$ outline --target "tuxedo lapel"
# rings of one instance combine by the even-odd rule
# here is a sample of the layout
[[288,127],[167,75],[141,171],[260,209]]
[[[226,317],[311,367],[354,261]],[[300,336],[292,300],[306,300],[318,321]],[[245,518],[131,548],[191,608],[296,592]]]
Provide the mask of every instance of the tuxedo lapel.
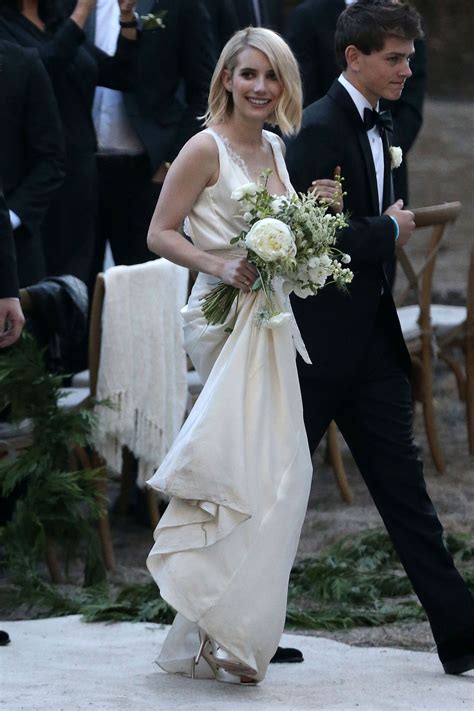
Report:
[[336,80],[331,87],[328,94],[343,110],[356,132],[358,141],[362,154],[368,182],[371,206],[374,215],[379,215],[379,201],[376,174],[372,153],[368,137],[359,113],[355,105],[350,96],[338,80]]

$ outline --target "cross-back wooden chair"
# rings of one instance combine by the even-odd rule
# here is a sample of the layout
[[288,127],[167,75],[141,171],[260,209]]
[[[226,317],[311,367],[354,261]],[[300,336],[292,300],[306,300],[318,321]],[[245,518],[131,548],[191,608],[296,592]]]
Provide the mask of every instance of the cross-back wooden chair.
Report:
[[[471,252],[468,274],[466,306],[451,306],[445,307],[438,305],[433,307],[432,321],[438,343],[438,357],[448,365],[455,375],[460,399],[465,402],[469,452],[474,456],[474,248]],[[456,356],[460,352],[463,356],[461,363]],[[446,313],[443,309],[447,309]]]
[[[396,300],[398,313],[405,341],[413,363],[413,399],[422,403],[426,434],[431,453],[436,469],[442,474],[445,469],[445,463],[437,432],[433,400],[433,363],[437,354],[436,333],[434,325],[435,315],[448,314],[432,303],[433,281],[437,257],[447,235],[447,227],[454,224],[461,210],[461,202],[453,202],[438,205],[414,209],[416,232],[423,229],[429,230],[427,245],[422,256],[421,265],[415,265],[415,261],[410,255],[409,249],[401,248],[397,250],[398,263],[407,280],[407,286],[400,293]],[[419,239],[415,233],[409,245],[418,247]],[[407,304],[408,299],[413,302]]]

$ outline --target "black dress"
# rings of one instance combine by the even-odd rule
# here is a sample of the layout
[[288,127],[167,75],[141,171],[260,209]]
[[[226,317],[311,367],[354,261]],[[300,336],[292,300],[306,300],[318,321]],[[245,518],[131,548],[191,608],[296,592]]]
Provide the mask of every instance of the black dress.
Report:
[[60,22],[51,30],[42,31],[17,11],[4,9],[0,16],[0,37],[26,47],[34,47],[38,50],[51,78],[62,120],[66,146],[66,178],[44,219],[42,230],[48,275],[71,274],[86,282],[89,276],[94,244],[96,214],[97,210],[96,137],[91,113],[95,87],[99,85],[123,91],[130,89],[133,83],[137,43],[119,36],[116,53],[112,58],[87,41],[84,32],[70,18]]

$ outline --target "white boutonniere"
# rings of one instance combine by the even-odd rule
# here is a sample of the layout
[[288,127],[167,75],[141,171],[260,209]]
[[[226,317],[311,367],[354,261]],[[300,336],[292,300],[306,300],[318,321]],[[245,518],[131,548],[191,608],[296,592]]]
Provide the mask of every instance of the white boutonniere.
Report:
[[391,169],[397,169],[401,165],[403,158],[403,152],[400,146],[390,146],[389,148],[391,163]]
[[142,21],[142,30],[145,31],[159,29],[165,29],[166,25],[164,24],[163,19],[167,13],[167,9],[162,11],[158,12],[140,16],[140,20]]

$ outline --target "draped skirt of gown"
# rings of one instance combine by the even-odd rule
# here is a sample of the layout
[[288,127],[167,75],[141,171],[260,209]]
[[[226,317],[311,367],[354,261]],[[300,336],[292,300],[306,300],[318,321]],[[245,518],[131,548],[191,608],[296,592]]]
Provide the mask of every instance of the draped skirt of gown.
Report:
[[[187,306],[183,311],[186,349],[205,385],[171,449],[148,484],[172,498],[155,532],[155,543],[146,562],[163,598],[178,612],[157,662],[167,672],[189,674],[199,646],[199,630],[209,635],[218,646],[255,671],[256,679],[262,680],[280,639],[285,623],[288,581],[305,515],[312,476],[312,464],[305,433],[291,324],[287,323],[271,331],[258,325],[254,317],[263,297],[261,293],[241,294],[236,322],[232,313],[224,325],[207,326],[201,310],[201,298],[217,283],[215,278],[199,273]],[[197,667],[197,676],[211,676],[204,659]]]

